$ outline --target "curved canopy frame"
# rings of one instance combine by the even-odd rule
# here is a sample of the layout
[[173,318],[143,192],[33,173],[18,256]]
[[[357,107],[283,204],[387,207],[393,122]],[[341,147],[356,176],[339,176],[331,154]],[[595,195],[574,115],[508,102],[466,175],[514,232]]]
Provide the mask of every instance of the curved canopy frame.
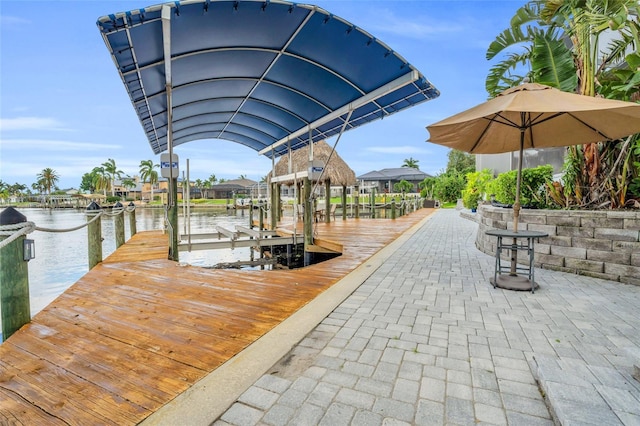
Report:
[[277,1],[190,0],[169,3],[101,17],[97,23],[153,150],[157,154],[177,145],[199,139],[225,139],[245,145],[269,157],[273,157],[340,133],[439,96],[439,92],[422,74],[386,45],[356,26],[316,6]]

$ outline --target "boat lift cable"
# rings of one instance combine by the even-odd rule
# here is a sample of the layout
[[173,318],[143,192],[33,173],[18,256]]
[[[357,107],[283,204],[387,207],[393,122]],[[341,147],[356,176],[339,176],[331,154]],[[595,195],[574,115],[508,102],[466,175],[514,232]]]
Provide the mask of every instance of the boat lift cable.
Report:
[[350,109],[338,135],[336,141],[333,146],[326,163],[320,175],[316,181],[314,186],[311,192],[313,194],[322,178],[329,163],[335,151],[336,147],[340,140],[342,135],[343,134],[353,112],[353,109]]
[[[350,108],[346,118],[342,126],[334,144],[328,157],[327,161],[313,187],[310,196],[309,203],[312,203],[314,194],[327,168],[344,131],[349,122],[351,116],[353,112],[353,108]],[[317,226],[314,224],[313,234],[316,235],[317,231]],[[330,198],[330,193],[325,195],[328,201]],[[329,204],[325,200],[325,210]],[[310,139],[310,146],[314,145],[310,137]]]

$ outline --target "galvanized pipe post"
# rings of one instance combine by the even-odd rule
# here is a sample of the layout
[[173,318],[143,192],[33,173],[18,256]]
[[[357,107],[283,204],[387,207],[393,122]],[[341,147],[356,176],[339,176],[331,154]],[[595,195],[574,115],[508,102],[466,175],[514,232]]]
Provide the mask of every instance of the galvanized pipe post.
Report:
[[[4,342],[21,327],[30,322],[30,310],[28,268],[28,260],[25,255],[25,236],[22,235],[0,249],[0,308],[2,323],[2,336]],[[12,207],[7,207],[0,215],[0,225],[15,225],[27,222],[27,218]],[[1,242],[10,236],[0,235]]]

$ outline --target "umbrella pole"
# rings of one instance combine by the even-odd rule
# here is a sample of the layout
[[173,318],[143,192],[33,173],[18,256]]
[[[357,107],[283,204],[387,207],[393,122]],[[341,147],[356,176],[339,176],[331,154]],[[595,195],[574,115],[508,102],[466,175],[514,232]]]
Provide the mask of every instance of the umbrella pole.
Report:
[[[513,208],[514,221],[513,224],[514,232],[518,232],[518,227],[520,207],[520,197],[522,173],[523,156],[524,146],[524,129],[521,129],[521,135],[517,174],[516,191],[516,196]],[[510,275],[514,276],[518,274],[516,273],[517,263],[517,249],[513,248],[511,252],[511,256]],[[517,239],[514,237],[513,242],[514,248],[517,244]]]

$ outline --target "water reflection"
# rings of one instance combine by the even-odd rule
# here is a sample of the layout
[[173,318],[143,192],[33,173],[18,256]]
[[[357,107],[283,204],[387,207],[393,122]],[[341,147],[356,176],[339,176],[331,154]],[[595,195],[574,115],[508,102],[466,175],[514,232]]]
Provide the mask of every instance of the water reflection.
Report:
[[[56,233],[35,231],[27,237],[35,240],[37,257],[29,262],[29,279],[32,316],[40,311],[80,278],[88,272],[87,227],[72,232]],[[218,224],[234,231],[236,225],[248,225],[248,212],[244,210],[232,211],[221,209],[193,209],[191,216],[191,233],[213,232]],[[85,212],[71,209],[59,210],[37,209],[17,209],[38,227],[56,229],[67,229],[86,223]],[[233,250],[180,252],[180,261],[199,266],[209,266],[222,262],[230,262],[249,259],[250,253],[249,248],[240,248]],[[136,226],[138,231],[153,230],[162,230],[166,211],[161,208],[136,209]],[[104,214],[101,218],[103,242],[103,259],[115,250],[115,242],[113,218]],[[179,217],[179,232],[184,234],[185,228],[184,219],[180,210]],[[130,238],[129,219],[125,216],[125,239]]]

